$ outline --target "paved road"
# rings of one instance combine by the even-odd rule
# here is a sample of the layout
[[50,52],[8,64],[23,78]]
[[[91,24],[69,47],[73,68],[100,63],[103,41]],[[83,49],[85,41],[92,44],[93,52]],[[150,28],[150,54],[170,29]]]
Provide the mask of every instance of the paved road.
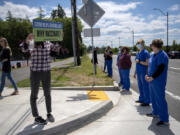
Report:
[[[176,120],[180,121],[180,60],[170,60],[169,65],[168,80],[167,85],[166,96],[169,107],[169,111],[170,115],[176,119]],[[133,74],[135,69],[135,64],[134,57],[132,57],[132,63],[133,61],[131,72],[131,88],[138,92],[137,81],[133,78]],[[113,59],[113,79],[119,82],[119,76],[116,64],[116,57],[114,54]],[[103,69],[104,61],[103,55],[99,55],[98,58],[99,62],[99,66]]]
[[[12,75],[15,81],[18,82],[19,82],[25,79],[29,78],[30,74],[30,68],[28,67],[23,67],[25,68],[21,68],[14,70],[12,70]],[[51,63],[51,67],[53,68],[54,67],[58,67],[56,66],[60,67],[70,63],[73,62],[73,58],[71,58],[63,61],[55,62]],[[9,86],[10,84],[9,80],[7,80],[6,86]]]

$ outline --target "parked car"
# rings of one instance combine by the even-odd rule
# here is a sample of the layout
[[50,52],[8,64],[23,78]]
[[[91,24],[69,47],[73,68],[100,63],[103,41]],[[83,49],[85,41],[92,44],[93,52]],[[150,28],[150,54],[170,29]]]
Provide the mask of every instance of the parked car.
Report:
[[168,54],[171,59],[176,59],[180,58],[180,52],[178,51],[170,51],[169,54]]
[[133,56],[136,56],[137,54],[138,53],[134,51],[130,53],[132,57]]

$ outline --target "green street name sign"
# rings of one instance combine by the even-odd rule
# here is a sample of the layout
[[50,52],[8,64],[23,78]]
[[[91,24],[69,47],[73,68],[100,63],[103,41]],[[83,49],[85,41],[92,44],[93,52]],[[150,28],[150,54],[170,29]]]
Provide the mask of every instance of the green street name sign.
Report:
[[34,39],[36,42],[39,41],[62,41],[63,39],[63,27],[62,23],[58,22],[47,21],[41,20],[33,20],[33,29]]

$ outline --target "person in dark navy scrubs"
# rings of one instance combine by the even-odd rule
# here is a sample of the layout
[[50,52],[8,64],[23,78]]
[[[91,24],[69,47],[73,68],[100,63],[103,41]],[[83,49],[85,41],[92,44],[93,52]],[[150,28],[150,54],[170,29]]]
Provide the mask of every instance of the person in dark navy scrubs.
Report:
[[165,96],[165,92],[167,80],[168,67],[169,59],[167,53],[162,50],[163,42],[161,39],[157,39],[152,41],[151,47],[154,53],[152,54],[150,59],[149,61],[148,74],[146,75],[146,79],[149,83],[150,92],[152,103],[152,113],[146,115],[149,116],[153,117],[158,116],[159,118],[159,122],[157,122],[157,126],[166,125],[170,124],[169,123],[169,120],[168,107]]

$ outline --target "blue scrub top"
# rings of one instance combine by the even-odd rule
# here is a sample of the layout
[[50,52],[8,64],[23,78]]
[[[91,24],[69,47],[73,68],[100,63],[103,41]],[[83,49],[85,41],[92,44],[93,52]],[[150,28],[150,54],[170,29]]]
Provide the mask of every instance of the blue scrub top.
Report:
[[148,76],[152,76],[155,72],[157,69],[159,65],[164,64],[165,66],[165,68],[161,75],[154,80],[152,81],[155,81],[160,82],[158,83],[165,86],[167,81],[167,75],[168,67],[169,59],[167,53],[162,50],[160,51],[156,54],[152,54],[151,58],[150,56],[148,71]]
[[117,56],[117,64],[118,64],[120,56],[121,56],[121,52],[119,52]]
[[[146,62],[146,60],[150,58],[150,56],[149,52],[145,49],[143,50],[139,53],[137,55],[135,59],[139,59],[141,61]],[[137,74],[140,73],[144,72],[147,73],[147,66],[137,63],[136,64],[136,72]]]

